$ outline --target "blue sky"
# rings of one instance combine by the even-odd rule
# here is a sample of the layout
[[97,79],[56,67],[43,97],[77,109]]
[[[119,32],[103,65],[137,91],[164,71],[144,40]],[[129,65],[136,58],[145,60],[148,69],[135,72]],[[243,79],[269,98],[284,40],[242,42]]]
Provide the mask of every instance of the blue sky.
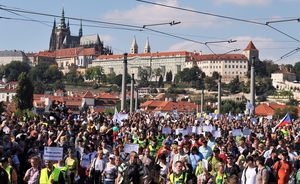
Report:
[[[300,47],[300,23],[296,21],[269,24],[288,35],[282,34],[267,26],[248,23],[205,15],[153,5],[132,0],[90,0],[86,1],[78,0],[9,0],[0,2],[3,8],[16,8],[49,14],[60,15],[63,6],[65,10],[65,16],[86,19],[139,26],[151,24],[167,23],[173,21],[179,21],[182,23],[172,26],[166,25],[147,27],[149,28],[182,37],[195,41],[193,42],[167,36],[162,34],[147,30],[140,31],[119,29],[102,28],[107,25],[83,21],[83,35],[98,34],[105,45],[111,46],[115,54],[129,52],[131,43],[135,35],[139,48],[139,52],[142,52],[148,37],[152,52],[175,51],[194,51],[206,54],[214,53],[221,54],[237,49],[241,49],[240,51],[231,53],[241,53],[251,39],[259,51],[261,60],[270,59],[276,61],[276,63],[294,63],[300,60],[300,52],[279,60],[282,56]],[[263,23],[269,21],[299,18],[299,14],[300,0],[294,0],[180,0],[148,0],[151,2],[155,2],[188,9],[203,12],[220,15]],[[39,20],[41,22],[0,19],[0,50],[23,50],[27,52],[36,52],[48,49],[50,35],[54,18],[51,17],[20,13],[16,14],[0,9],[0,17],[5,17],[23,19]],[[74,20],[70,20],[72,35],[78,35],[79,21]],[[195,43],[196,42],[209,42],[232,40],[237,40],[233,43],[227,43],[209,44],[210,50],[203,44]],[[57,24],[60,20],[56,18]]]

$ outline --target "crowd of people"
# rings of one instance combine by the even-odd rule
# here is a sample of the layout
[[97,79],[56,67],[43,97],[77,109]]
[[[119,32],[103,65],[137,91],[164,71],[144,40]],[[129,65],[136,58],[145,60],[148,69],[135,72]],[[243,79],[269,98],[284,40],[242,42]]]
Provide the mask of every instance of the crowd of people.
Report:
[[[71,184],[77,183],[82,184],[149,184],[153,183],[162,184],[234,184],[238,183],[247,184],[277,184],[300,183],[300,149],[299,120],[293,120],[287,125],[273,129],[279,121],[268,118],[259,118],[254,121],[255,118],[244,115],[234,116],[230,114],[219,115],[193,114],[153,113],[139,111],[131,114],[121,120],[115,119],[113,114],[96,113],[88,111],[75,115],[58,106],[51,109],[51,113],[38,116],[32,118],[18,117],[13,114],[2,113],[0,131],[0,183],[17,184],[25,183],[32,184],[60,184],[64,183]],[[64,153],[60,159],[51,159],[51,155],[44,158],[45,147],[61,147]]]

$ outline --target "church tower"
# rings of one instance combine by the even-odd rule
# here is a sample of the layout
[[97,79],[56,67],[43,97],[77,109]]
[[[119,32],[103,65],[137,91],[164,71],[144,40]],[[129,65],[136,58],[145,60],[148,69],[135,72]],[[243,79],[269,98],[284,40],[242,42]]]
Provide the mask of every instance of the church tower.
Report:
[[132,43],[131,46],[131,52],[129,53],[134,54],[138,54],[138,44],[137,46],[135,35]]
[[255,57],[255,61],[258,61],[259,59],[259,52],[254,45],[252,41],[251,40],[245,49],[244,48],[243,54],[247,57],[248,61],[250,61],[251,63],[252,57]]
[[144,49],[144,53],[151,53],[151,50],[149,42],[149,38],[147,38],[146,43]]
[[57,27],[56,25],[56,21],[54,21],[53,27],[50,39],[49,50],[52,51],[64,48],[64,44],[63,46],[64,41],[67,36],[70,36],[70,32],[69,23],[67,24],[65,23],[64,8],[62,10],[61,20],[60,18],[60,23]]

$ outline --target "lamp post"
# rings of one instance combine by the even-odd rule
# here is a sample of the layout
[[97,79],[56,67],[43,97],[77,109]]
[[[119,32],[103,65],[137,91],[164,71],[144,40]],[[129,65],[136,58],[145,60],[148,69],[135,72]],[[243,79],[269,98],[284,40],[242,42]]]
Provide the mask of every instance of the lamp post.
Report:
[[131,86],[130,101],[130,113],[134,112],[133,111],[133,105],[134,101],[133,103],[134,99],[134,73],[132,73],[131,78]]
[[125,104],[126,98],[126,85],[127,69],[127,53],[124,53],[123,67],[122,82],[122,89],[121,96],[122,94],[121,101],[121,111],[124,110],[126,110]]
[[135,98],[135,109],[134,107],[135,111],[137,111],[138,107],[138,96],[139,98],[138,93],[138,87],[136,87],[135,94],[136,95]]
[[217,107],[219,115],[221,112],[221,75],[219,75],[218,84],[218,107]]
[[254,115],[255,113],[255,66],[254,68],[255,57],[252,57],[251,66],[251,73],[250,88],[250,100],[251,106],[250,115]]

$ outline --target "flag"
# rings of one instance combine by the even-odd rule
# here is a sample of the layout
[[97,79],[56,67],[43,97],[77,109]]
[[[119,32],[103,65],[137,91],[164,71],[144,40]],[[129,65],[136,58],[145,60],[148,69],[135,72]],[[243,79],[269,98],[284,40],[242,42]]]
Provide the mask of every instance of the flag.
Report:
[[281,127],[291,123],[291,118],[289,113],[287,113],[284,117],[284,118],[280,120],[280,121],[274,128],[275,131],[278,127]]

